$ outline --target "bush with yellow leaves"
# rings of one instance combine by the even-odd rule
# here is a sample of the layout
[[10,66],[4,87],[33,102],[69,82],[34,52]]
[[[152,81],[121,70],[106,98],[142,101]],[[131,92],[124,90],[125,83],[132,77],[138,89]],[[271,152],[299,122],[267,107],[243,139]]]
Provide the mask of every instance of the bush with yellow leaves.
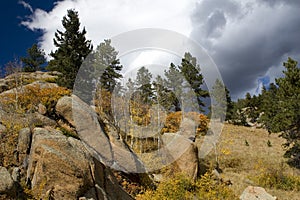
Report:
[[300,191],[300,177],[298,176],[294,176],[290,174],[286,173],[285,164],[282,163],[279,167],[275,168],[274,166],[270,166],[266,167],[259,162],[255,167],[256,168],[258,173],[254,176],[249,178],[251,179],[259,185],[263,187],[279,189],[287,191]]
[[4,109],[10,109],[14,108],[15,110],[13,111],[17,111],[23,113],[29,110],[30,110],[34,111],[40,103],[47,107],[47,111],[51,111],[50,110],[62,96],[69,95],[71,94],[71,91],[63,87],[59,87],[43,88],[39,86],[41,85],[31,85],[23,88],[22,91],[13,93],[2,94],[1,98],[0,103]]
[[[196,135],[205,134],[208,129],[209,120],[208,117],[203,114],[200,114],[196,112],[186,112],[188,113],[184,113],[184,116],[188,118],[193,120],[197,124]],[[181,121],[183,117],[183,113],[180,111],[176,112],[173,112],[167,115],[165,125],[162,131],[164,133],[168,132],[172,132],[174,133],[178,131],[180,127]]]
[[179,200],[177,199],[184,200],[192,199],[205,200],[233,200],[237,199],[232,190],[222,182],[215,181],[211,172],[208,172],[202,176],[197,180],[195,182],[186,176],[181,174],[179,174],[174,177],[164,181],[159,184],[156,190],[148,190],[143,194],[137,196],[136,199],[139,200]]

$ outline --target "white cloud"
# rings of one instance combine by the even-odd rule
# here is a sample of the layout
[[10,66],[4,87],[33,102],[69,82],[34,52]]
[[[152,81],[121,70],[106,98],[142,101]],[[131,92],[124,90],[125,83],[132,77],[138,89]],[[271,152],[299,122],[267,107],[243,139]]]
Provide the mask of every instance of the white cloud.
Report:
[[288,56],[300,60],[300,14],[299,10],[300,4],[298,0],[242,0],[182,0],[178,1],[170,0],[63,0],[56,3],[53,9],[48,12],[38,9],[34,11],[29,21],[24,21],[22,24],[33,30],[41,29],[45,32],[40,40],[41,47],[48,53],[55,48],[53,44],[54,33],[57,29],[63,30],[61,23],[62,17],[67,14],[67,9],[75,8],[79,13],[81,23],[87,28],[87,38],[92,40],[95,47],[105,39],[127,31],[143,28],[161,28],[175,31],[190,37],[205,47],[216,63],[220,70],[224,80],[233,95],[233,99],[243,96],[246,91],[255,91],[259,84],[258,77],[269,76],[272,81],[282,70],[282,63]]
[[80,1],[64,0],[56,3],[54,8],[49,13],[37,8],[29,20],[21,23],[32,30],[40,29],[44,31],[43,35],[40,42],[41,47],[48,53],[55,48],[53,44],[54,33],[58,29],[63,30],[61,23],[62,18],[66,15],[68,9],[72,9],[73,8],[78,11],[81,23],[87,29],[87,38],[92,40],[93,44],[97,45],[105,39],[110,38],[120,33],[136,29],[145,28],[160,28],[172,30],[184,34],[188,36],[192,30],[192,25],[190,19],[190,15],[195,4],[195,0],[183,0],[175,3],[173,0],[150,0],[90,0]]
[[25,2],[25,1],[20,0],[20,1],[17,2],[22,5],[23,5],[23,7],[29,10],[30,10],[31,13],[33,13],[33,10],[30,4]]

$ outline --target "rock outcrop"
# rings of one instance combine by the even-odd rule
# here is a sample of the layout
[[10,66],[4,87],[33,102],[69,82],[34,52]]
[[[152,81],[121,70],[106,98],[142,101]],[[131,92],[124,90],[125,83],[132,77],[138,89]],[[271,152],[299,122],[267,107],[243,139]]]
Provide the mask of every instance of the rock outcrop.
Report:
[[[137,157],[120,138],[115,127],[102,123],[98,122],[101,121],[95,112],[92,108],[74,95],[70,97],[66,96],[61,98],[58,102],[56,106],[56,110],[58,114],[64,118],[69,123],[76,128],[79,136],[84,143],[88,145],[90,150],[93,155],[105,165],[117,170],[128,172],[145,172],[142,162]],[[106,132],[103,131],[104,125],[106,129]]]
[[88,199],[131,199],[131,197],[119,186],[110,169],[107,168],[102,164],[93,158],[82,143],[78,140],[71,137],[67,137],[61,134],[61,132],[54,129],[49,130],[42,128],[35,128],[33,132],[33,137],[29,160],[29,164],[27,172],[27,182],[31,187],[33,192],[36,196],[42,194],[39,198],[45,198],[47,194],[52,196],[56,199],[77,199],[84,196]]
[[53,82],[57,79],[60,74],[59,72],[44,72],[38,71],[36,72],[22,72],[16,73],[9,75],[2,79],[0,79],[0,93],[11,89],[15,87],[16,83],[24,85],[29,84],[36,81],[40,81]]

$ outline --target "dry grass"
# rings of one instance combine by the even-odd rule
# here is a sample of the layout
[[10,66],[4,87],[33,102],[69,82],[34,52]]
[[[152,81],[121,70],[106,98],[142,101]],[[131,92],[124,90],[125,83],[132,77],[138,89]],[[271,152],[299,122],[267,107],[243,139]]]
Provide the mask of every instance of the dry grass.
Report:
[[[217,151],[219,155],[219,161],[220,167],[223,171],[221,177],[226,180],[230,179],[233,184],[232,188],[238,196],[242,193],[245,188],[250,185],[258,185],[253,181],[253,177],[257,176],[262,171],[270,168],[283,171],[286,174],[293,176],[300,176],[300,171],[290,167],[286,164],[286,160],[283,156],[284,152],[282,145],[285,142],[284,139],[278,137],[278,134],[273,134],[269,135],[267,131],[263,129],[257,129],[227,124],[225,124],[217,146]],[[287,191],[269,188],[265,188],[269,193],[281,200],[300,200],[300,191]],[[211,152],[206,158],[209,162],[213,163],[215,159],[215,153]],[[197,144],[201,145],[201,139]]]

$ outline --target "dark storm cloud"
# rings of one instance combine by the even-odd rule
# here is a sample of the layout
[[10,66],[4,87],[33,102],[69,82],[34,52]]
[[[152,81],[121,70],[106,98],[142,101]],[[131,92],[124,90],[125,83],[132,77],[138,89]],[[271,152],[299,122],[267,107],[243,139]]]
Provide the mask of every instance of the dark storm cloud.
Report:
[[[219,68],[225,83],[230,90],[234,98],[241,97],[248,91],[255,93],[260,77],[269,76],[273,80],[275,76],[279,75],[282,70],[282,61],[286,60],[288,56],[294,56],[295,59],[300,59],[300,5],[299,1],[283,1],[275,0],[253,1],[243,2],[243,4],[238,3],[239,1],[222,1],[212,0],[214,1],[203,0],[197,7],[193,16],[193,20],[194,29],[191,36],[206,48],[216,63]],[[273,73],[269,72],[270,67],[276,67]]]

